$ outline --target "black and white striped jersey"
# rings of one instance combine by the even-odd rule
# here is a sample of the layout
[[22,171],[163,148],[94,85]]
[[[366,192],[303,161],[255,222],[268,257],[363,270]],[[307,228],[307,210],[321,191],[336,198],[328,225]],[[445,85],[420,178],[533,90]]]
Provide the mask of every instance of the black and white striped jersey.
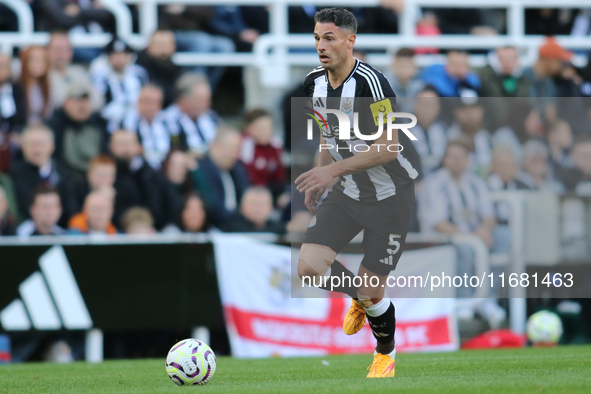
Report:
[[[171,148],[171,136],[169,131],[162,111],[157,114],[151,123],[134,108],[124,116],[118,128],[136,132],[138,139],[143,146],[144,156],[147,162],[155,169],[160,169],[162,163]],[[116,130],[110,130],[111,133]]]
[[187,114],[182,111],[178,105],[173,104],[164,111],[164,116],[168,129],[171,134],[172,147],[202,155],[206,153],[217,134],[217,128],[222,122],[220,116],[213,110],[209,110],[201,115],[195,120],[191,119]]
[[[338,88],[334,89],[328,81],[328,76],[325,68],[319,67],[311,71],[306,77],[304,86],[308,97],[312,98],[312,104],[315,110],[321,113],[323,109],[339,109],[349,116],[352,126],[354,112],[359,112],[359,129],[361,133],[366,135],[371,134],[378,129],[370,108],[370,103],[376,103],[385,100],[389,101],[393,109],[395,105],[395,95],[386,77],[380,72],[368,64],[357,59],[355,65],[349,76]],[[365,202],[380,201],[395,195],[397,190],[411,185],[418,174],[416,170],[407,159],[403,150],[394,160],[367,170],[344,176],[336,183],[333,189],[339,190],[352,199]],[[352,157],[373,142],[355,138],[351,131],[353,138],[349,140],[341,140],[338,136],[338,120],[335,115],[329,113],[326,119],[331,131],[327,132],[323,131],[323,136],[326,143],[333,160],[337,161]]]

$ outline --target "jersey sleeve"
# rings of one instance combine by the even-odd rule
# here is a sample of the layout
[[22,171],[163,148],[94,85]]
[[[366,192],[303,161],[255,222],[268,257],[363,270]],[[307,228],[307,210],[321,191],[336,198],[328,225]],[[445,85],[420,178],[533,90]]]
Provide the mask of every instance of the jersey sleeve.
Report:
[[306,76],[304,83],[304,88],[307,97],[313,97],[315,84],[315,80],[318,76],[318,74],[313,72],[312,72]]

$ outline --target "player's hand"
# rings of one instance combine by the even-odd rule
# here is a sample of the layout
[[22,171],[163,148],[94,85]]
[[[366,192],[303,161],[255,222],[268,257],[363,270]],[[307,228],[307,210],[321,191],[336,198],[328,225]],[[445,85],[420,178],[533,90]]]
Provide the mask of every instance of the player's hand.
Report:
[[319,190],[317,189],[324,188],[335,178],[331,172],[330,166],[322,166],[320,167],[316,167],[300,175],[295,181],[297,188],[298,192],[305,192],[310,189],[312,191]]
[[326,187],[322,187],[322,188],[312,191],[309,189],[305,191],[305,204],[309,211],[313,214],[314,214],[318,206],[318,201],[324,193]]

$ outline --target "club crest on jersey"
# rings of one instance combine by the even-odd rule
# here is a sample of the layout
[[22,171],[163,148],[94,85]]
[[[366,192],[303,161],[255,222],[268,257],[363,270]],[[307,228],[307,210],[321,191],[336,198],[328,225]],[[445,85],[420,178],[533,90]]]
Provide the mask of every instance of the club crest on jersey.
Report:
[[315,214],[311,219],[309,223],[308,228],[312,227],[316,224],[317,218]]
[[342,104],[341,107],[341,111],[347,114],[351,113],[353,109],[353,104],[352,106],[351,98],[346,98]]

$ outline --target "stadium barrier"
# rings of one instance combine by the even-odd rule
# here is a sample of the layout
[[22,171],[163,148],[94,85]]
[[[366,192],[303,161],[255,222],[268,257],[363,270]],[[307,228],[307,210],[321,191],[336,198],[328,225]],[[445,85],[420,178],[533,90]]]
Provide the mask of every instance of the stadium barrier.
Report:
[[[82,236],[37,237],[26,239],[15,237],[0,237],[0,279],[0,332],[39,330],[44,331],[71,330],[86,331],[86,356],[88,361],[102,361],[103,330],[155,330],[178,329],[190,330],[201,339],[208,336],[206,328],[215,328],[224,325],[213,250],[213,236],[209,234],[171,235],[102,237]],[[487,252],[483,242],[476,236],[449,237],[442,235],[409,234],[407,245],[465,243],[472,245],[476,249],[478,274],[489,270]],[[248,239],[289,244],[289,240],[279,238],[273,234],[261,234],[254,236],[250,234]],[[208,296],[208,302],[199,302],[199,314],[192,305],[196,293]]]

